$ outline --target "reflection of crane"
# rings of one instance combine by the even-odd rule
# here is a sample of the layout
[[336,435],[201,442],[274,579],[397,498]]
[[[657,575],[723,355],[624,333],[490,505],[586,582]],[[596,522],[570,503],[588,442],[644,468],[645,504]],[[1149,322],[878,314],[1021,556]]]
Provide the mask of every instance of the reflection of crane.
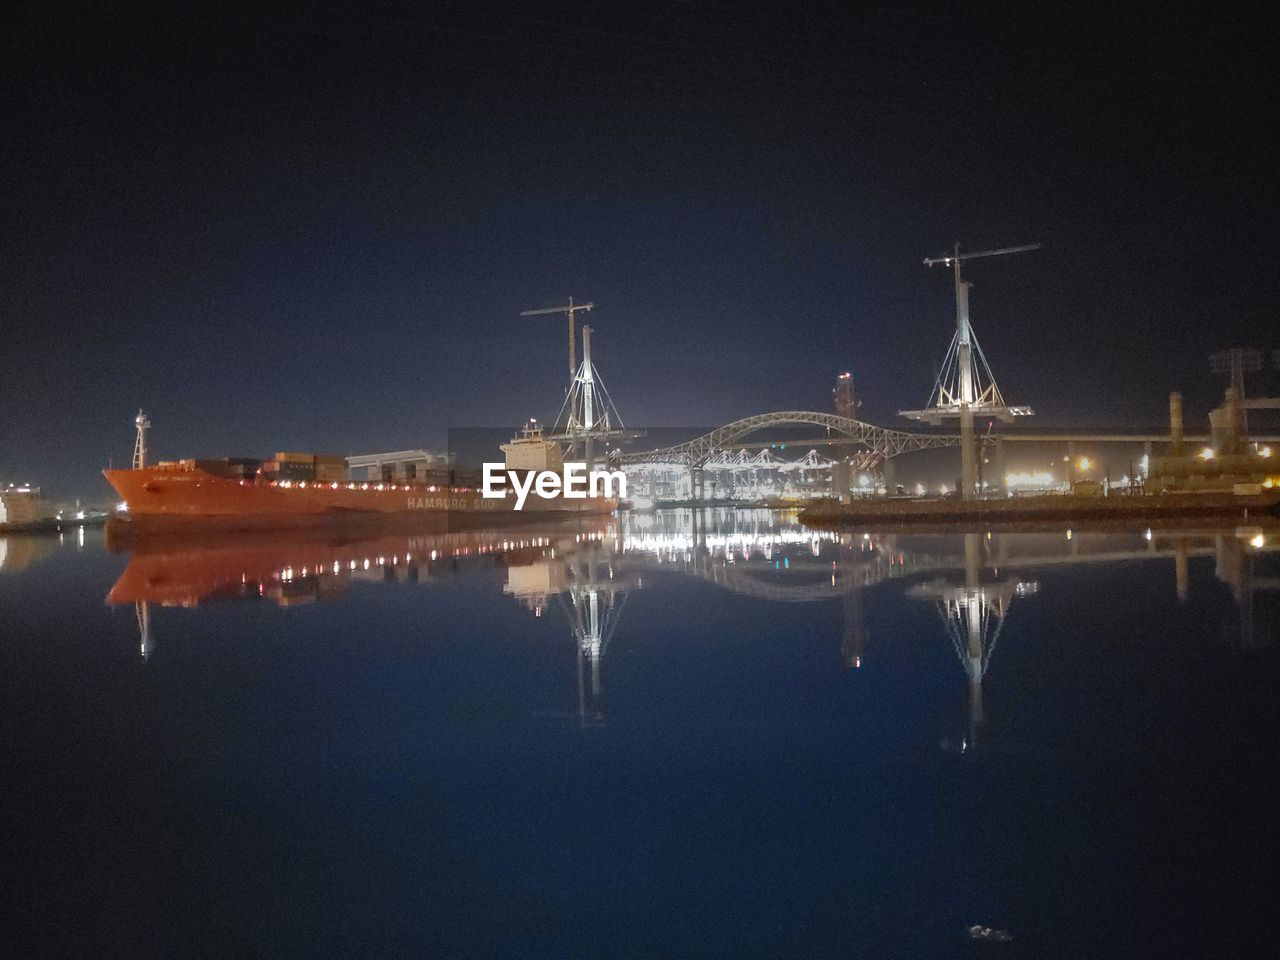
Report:
[[916,586],[906,591],[909,597],[935,600],[953,646],[968,676],[969,702],[969,733],[962,749],[976,747],[978,729],[985,719],[982,697],[982,683],[1008,612],[1015,596],[1036,592],[1037,584],[1010,580],[985,584],[981,580],[980,534],[967,532],[964,536],[965,556],[965,582],[961,586],[942,580]]
[[[607,563],[607,575],[601,578],[599,549],[592,547],[581,558],[571,558],[568,568],[572,581],[567,592],[559,597],[574,634],[577,660],[579,723],[585,727],[602,724],[604,720],[600,671],[601,660],[616,629],[627,597],[625,589],[613,580],[612,565]],[[590,681],[589,687],[584,676],[589,667]]]
[[589,312],[593,307],[593,303],[576,304],[571,296],[566,306],[555,307],[522,311],[519,316],[534,316],[565,313],[567,317],[568,339],[568,365],[570,377],[574,377],[577,371],[576,352],[576,313],[580,311]]
[[533,564],[508,567],[504,592],[514,596],[539,617],[552,596],[564,613],[573,636],[577,662],[578,718],[583,727],[603,724],[601,661],[616,630],[629,591],[639,587],[639,576],[622,574],[615,568],[618,557],[616,540],[589,535],[561,547],[563,555],[546,557]]

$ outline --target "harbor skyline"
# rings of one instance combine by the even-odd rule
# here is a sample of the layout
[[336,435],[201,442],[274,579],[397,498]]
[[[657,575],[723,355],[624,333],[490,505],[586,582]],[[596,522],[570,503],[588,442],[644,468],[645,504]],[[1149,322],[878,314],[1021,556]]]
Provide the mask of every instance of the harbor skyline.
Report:
[[15,956],[572,958],[1104,958],[1268,955],[1280,669],[1280,366],[1274,11],[1246,7],[1075,3],[750,5],[718,0],[145,4],[54,3],[11,14],[0,41],[0,332],[0,724],[6,749],[6,940]]
[[[1221,346],[1257,345],[1277,298],[1268,219],[1274,196],[1264,94],[1247,24],[1140,18],[1091,21],[1041,6],[1007,22],[959,15],[873,15],[842,21],[767,18],[675,3],[587,21],[560,7],[534,15],[497,7],[352,13],[157,13],[111,20],[33,13],[14,35],[3,164],[12,204],[0,308],[26,356],[5,378],[1,475],[67,496],[107,493],[96,471],[129,462],[128,420],[141,405],[156,419],[156,455],[253,454],[286,447],[350,453],[443,443],[450,426],[515,424],[553,413],[563,394],[563,332],[552,318],[520,318],[520,311],[577,296],[599,304],[590,317],[611,391],[635,423],[716,425],[771,409],[826,409],[835,372],[853,370],[866,419],[901,429],[896,413],[926,400],[953,316],[951,284],[919,263],[954,244],[1042,243],[1036,254],[973,267],[975,322],[1007,395],[1035,406],[1041,423],[1158,425],[1170,389],[1185,392],[1190,423],[1220,401],[1222,385],[1205,358]],[[983,61],[957,96],[953,71]]]

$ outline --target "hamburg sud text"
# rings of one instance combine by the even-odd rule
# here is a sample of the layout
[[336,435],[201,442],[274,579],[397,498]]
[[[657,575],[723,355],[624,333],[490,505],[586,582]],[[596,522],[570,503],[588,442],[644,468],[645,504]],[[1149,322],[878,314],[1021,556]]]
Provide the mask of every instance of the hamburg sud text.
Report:
[[486,462],[483,466],[482,497],[494,499],[505,499],[509,491],[514,491],[516,499],[514,510],[522,510],[530,493],[545,499],[585,499],[589,497],[616,497],[623,500],[626,496],[627,478],[623,472],[598,469],[588,472],[584,462],[566,462],[561,473],[552,470],[532,471],[509,470],[504,463]]

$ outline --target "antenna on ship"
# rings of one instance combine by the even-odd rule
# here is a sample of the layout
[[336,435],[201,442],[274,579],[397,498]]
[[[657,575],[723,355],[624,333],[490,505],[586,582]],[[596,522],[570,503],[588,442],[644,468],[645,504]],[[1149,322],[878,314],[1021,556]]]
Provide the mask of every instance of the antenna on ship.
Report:
[[576,375],[578,368],[576,360],[576,311],[589,312],[593,307],[593,303],[576,304],[571,296],[567,306],[563,306],[522,311],[519,315],[523,317],[563,313],[567,314],[568,334],[568,363],[569,373],[571,378]]
[[146,440],[146,434],[152,424],[141,408],[135,420],[136,436],[132,465],[133,470],[139,470],[145,467],[147,447]]

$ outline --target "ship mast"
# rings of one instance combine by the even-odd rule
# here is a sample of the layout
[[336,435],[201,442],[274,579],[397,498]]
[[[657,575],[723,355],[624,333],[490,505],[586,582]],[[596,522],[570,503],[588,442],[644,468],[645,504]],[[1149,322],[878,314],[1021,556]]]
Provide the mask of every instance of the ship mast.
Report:
[[149,419],[141,409],[135,419],[136,436],[132,462],[132,469],[137,470],[143,469],[146,464],[147,445],[146,436],[151,424]]

